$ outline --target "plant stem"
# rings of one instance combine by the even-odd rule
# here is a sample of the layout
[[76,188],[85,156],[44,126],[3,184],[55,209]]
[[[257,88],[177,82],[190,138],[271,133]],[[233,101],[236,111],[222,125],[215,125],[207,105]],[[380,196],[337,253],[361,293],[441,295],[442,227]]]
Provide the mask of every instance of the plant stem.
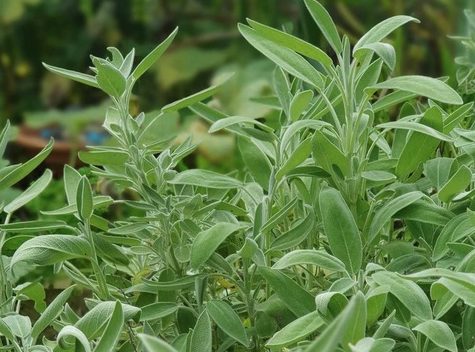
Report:
[[[0,231],[0,291],[0,305],[2,313],[5,309],[5,303],[10,300],[12,295],[10,283],[6,276],[6,271],[4,266],[3,259],[2,251],[5,240],[6,235],[6,231]],[[8,213],[4,222],[5,225],[9,223],[11,218],[11,213]]]
[[92,253],[92,257],[91,260],[93,271],[95,275],[99,288],[99,295],[101,299],[106,300],[112,299],[107,285],[105,276],[100,267],[99,264],[94,241],[93,233],[91,230],[89,221],[84,221],[84,228],[86,237],[89,241]]

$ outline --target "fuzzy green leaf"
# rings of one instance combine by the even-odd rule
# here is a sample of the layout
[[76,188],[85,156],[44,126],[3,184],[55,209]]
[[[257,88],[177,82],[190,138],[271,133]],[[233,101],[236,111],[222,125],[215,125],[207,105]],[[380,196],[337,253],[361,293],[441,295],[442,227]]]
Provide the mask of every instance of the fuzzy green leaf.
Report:
[[12,201],[5,206],[3,210],[7,213],[11,214],[38,196],[47,187],[50,182],[52,178],[52,173],[50,169],[46,169],[42,176],[32,183],[28,188]]
[[82,331],[75,327],[71,325],[67,325],[62,328],[59,332],[57,336],[57,341],[59,346],[65,346],[64,339],[72,337],[80,343],[84,352],[92,352],[91,347],[91,346],[88,339]]
[[178,352],[176,349],[164,341],[159,339],[159,338],[148,335],[142,334],[138,334],[138,336],[144,347],[146,352]]
[[366,322],[366,308],[364,295],[359,291],[350,301],[343,311],[333,320],[317,338],[317,339],[306,348],[304,352],[333,352],[337,350],[338,345],[343,342],[350,343],[348,342],[354,343],[364,337],[364,333]]
[[284,269],[291,266],[307,264],[314,265],[319,268],[337,272],[344,272],[346,271],[344,263],[337,258],[325,252],[320,250],[310,249],[301,249],[299,250],[295,250],[286,254],[276,262],[273,266],[274,269]]
[[259,267],[259,272],[273,289],[289,310],[293,312],[297,317],[303,316],[315,310],[315,304],[313,296],[306,290],[289,277],[277,270],[265,267]]
[[83,238],[70,235],[44,235],[35,237],[23,243],[14,254],[11,261],[11,266],[12,266],[21,261],[25,261],[39,265],[50,265],[74,258],[90,258],[91,254],[91,250],[88,241]]
[[463,100],[455,90],[442,81],[429,77],[414,75],[409,75],[407,76],[403,76],[391,78],[385,81],[368,88],[372,90],[387,89],[399,90],[412,93],[444,103],[458,105],[463,104]]
[[[75,327],[84,333],[87,338],[91,340],[100,336],[108,324],[108,320],[104,317],[109,317],[113,315],[117,302],[109,301],[100,302],[75,323]],[[140,316],[140,308],[125,304],[122,304],[122,310],[125,321],[132,320],[138,323]]]
[[138,79],[143,75],[162,55],[167,49],[170,45],[174,39],[178,31],[178,26],[169,36],[149,53],[137,66],[133,71],[132,75],[136,81]]
[[420,23],[417,19],[412,17],[403,15],[399,15],[386,19],[378,24],[372,28],[362,37],[357,42],[354,47],[354,52],[366,45],[378,42],[388,36],[392,32],[396,29],[405,24],[412,21],[413,22]]
[[43,63],[44,67],[51,72],[63,77],[95,88],[100,88],[94,76],[74,71],[62,68],[57,67]]
[[36,233],[44,231],[48,231],[57,229],[61,228],[68,229],[72,229],[66,222],[59,220],[34,220],[32,221],[19,222],[9,223],[11,224],[0,225],[0,230],[7,232],[16,233],[29,233],[34,232]]
[[392,216],[402,209],[413,203],[418,200],[424,195],[418,191],[414,191],[397,197],[384,204],[381,208],[377,210],[371,222],[368,232],[368,242],[373,243],[377,237],[378,234],[381,230],[385,224],[391,220]]
[[175,313],[179,308],[176,303],[168,302],[156,302],[142,307],[142,312],[140,320],[142,321],[146,321],[160,319]]
[[15,184],[21,180],[29,174],[38,166],[44,161],[51,152],[53,148],[53,140],[50,140],[46,146],[34,157],[30,159],[24,163],[19,165],[15,167],[8,173],[2,177],[0,175],[0,191],[9,187]]
[[220,83],[210,87],[179,100],[166,105],[162,108],[162,112],[170,112],[177,111],[181,109],[185,108],[202,101],[214,95],[219,91],[220,87],[228,81],[233,75],[232,73],[224,78]]
[[239,317],[233,309],[225,301],[212,300],[207,303],[206,308],[211,319],[228,335],[240,343],[245,346],[249,346],[249,339]]
[[50,303],[46,309],[40,316],[33,326],[31,333],[32,338],[36,341],[39,336],[59,315],[63,310],[66,303],[75,288],[75,285],[69,287],[64,290]]
[[205,309],[200,315],[197,320],[195,326],[191,335],[191,340],[190,345],[191,347],[190,352],[212,352],[212,331],[211,322],[208,314]]
[[254,118],[242,116],[230,116],[220,119],[213,123],[209,129],[209,133],[214,133],[232,126],[239,124],[243,124],[256,125],[260,127],[264,130],[268,132],[272,132],[272,129],[260,122]]
[[373,280],[379,285],[389,287],[389,292],[393,295],[415,316],[426,321],[432,319],[432,312],[430,302],[422,288],[414,282],[405,279],[392,272],[380,271],[372,275]]
[[367,52],[376,53],[383,61],[389,68],[392,72],[394,70],[396,63],[396,53],[394,48],[391,44],[385,43],[377,42],[363,45],[359,49],[354,51],[354,55],[358,57],[358,56],[362,56]]
[[215,189],[231,189],[238,188],[242,187],[242,183],[234,178],[214,172],[206,170],[196,169],[190,169],[182,172],[177,175],[173,179],[167,182],[174,184],[180,184],[189,185],[208,188]]
[[126,88],[126,80],[122,73],[110,63],[106,64],[101,62],[102,63],[96,63],[97,73],[96,79],[99,86],[104,92],[113,97],[118,98],[123,94]]
[[343,46],[335,24],[327,11],[318,1],[314,0],[304,0],[306,6],[312,17],[333,49],[337,54],[341,53],[343,50]]
[[118,342],[121,334],[124,323],[124,316],[121,303],[118,300],[115,304],[115,306],[106,328],[105,328],[104,332],[95,348],[94,352],[108,352],[114,349]]
[[338,190],[327,187],[321,191],[319,198],[319,203],[322,215],[323,228],[333,254],[344,263],[347,269],[351,273],[356,273],[361,269],[362,261],[362,245],[360,235],[354,218],[348,206]]
[[265,190],[267,190],[269,185],[269,181],[271,177],[271,173],[272,165],[267,156],[252,139],[243,137],[238,137],[238,147],[242,158],[249,172],[255,181]]
[[190,263],[193,268],[198,268],[207,261],[223,241],[229,236],[241,228],[241,225],[230,223],[218,223],[210,228],[199,233],[194,240],[191,250],[191,259]]
[[470,184],[472,180],[472,173],[470,169],[466,166],[462,165],[448,181],[443,186],[438,193],[438,198],[443,202],[447,203],[451,201],[456,195],[464,191]]
[[324,322],[317,311],[314,311],[297,319],[293,321],[277,332],[266,342],[266,347],[271,349],[282,348],[286,346],[294,344],[299,341],[303,339],[314,332],[324,324]]
[[309,63],[304,58],[287,48],[279,45],[267,39],[256,31],[246,25],[240,24],[238,26],[240,32],[247,41],[259,51],[283,69],[292,75],[313,86],[318,87],[323,87],[323,80],[320,73]]
[[83,176],[79,182],[77,191],[76,196],[76,202],[79,216],[84,220],[89,221],[93,213],[93,196],[91,186],[87,178]]
[[266,38],[276,43],[284,46],[298,53],[315,60],[324,66],[329,67],[333,64],[332,60],[323,50],[303,40],[292,35],[273,28],[252,20],[248,19],[247,20],[250,26],[260,34]]
[[434,320],[429,320],[423,322],[412,329],[419,332],[426,336],[430,340],[439,347],[452,352],[456,352],[458,351],[454,334],[450,328],[445,322]]

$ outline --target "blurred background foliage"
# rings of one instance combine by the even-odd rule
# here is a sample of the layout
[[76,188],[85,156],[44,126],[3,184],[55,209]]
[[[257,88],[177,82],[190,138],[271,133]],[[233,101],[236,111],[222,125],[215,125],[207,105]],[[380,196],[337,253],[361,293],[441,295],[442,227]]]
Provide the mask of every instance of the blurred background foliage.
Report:
[[[180,31],[172,47],[156,65],[148,77],[137,84],[134,102],[137,111],[154,111],[167,103],[206,87],[226,72],[233,71],[235,75],[212,103],[229,114],[258,117],[269,116],[271,110],[250,99],[271,94],[269,82],[273,66],[240,38],[235,25],[248,17],[275,27],[281,27],[321,47],[324,42],[318,30],[303,8],[303,3],[298,0],[0,0],[0,126],[8,118],[16,125],[26,127],[28,142],[32,132],[45,140],[52,136],[68,145],[65,150],[70,154],[65,160],[73,164],[75,152],[85,144],[105,144],[100,129],[106,102],[100,93],[48,73],[41,65],[41,61],[79,71],[87,71],[90,53],[100,57],[106,55],[107,46],[115,46],[125,53],[134,47],[138,57],[142,57],[179,25]],[[357,38],[375,24],[389,16],[407,14],[419,18],[422,23],[406,26],[391,37],[398,54],[398,74],[416,73],[437,77],[449,75],[456,86],[454,58],[463,47],[446,37],[452,34],[464,34],[468,30],[462,9],[475,6],[472,0],[322,0],[341,30],[353,38]],[[173,115],[161,122],[168,124],[157,127],[157,134],[170,134],[183,138],[191,133],[199,148],[186,167],[195,166],[227,170],[238,167],[233,138],[224,134],[209,136],[205,123],[184,112],[184,116]],[[13,153],[11,158],[22,157]]]

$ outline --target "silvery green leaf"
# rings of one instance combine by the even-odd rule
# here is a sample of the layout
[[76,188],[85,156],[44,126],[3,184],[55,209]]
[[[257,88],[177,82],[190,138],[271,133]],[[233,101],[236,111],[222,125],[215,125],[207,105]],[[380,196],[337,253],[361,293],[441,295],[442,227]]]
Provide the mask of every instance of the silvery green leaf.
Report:
[[242,226],[237,224],[221,222],[214,225],[210,228],[199,233],[194,240],[191,250],[191,256],[190,263],[192,267],[196,269],[206,262],[224,240],[233,233],[242,228]]
[[57,336],[57,341],[59,346],[66,347],[72,347],[66,342],[66,338],[71,337],[80,343],[85,352],[92,352],[90,343],[87,337],[80,330],[73,326],[67,325],[62,328],[59,332]]
[[212,331],[211,322],[207,311],[203,309],[203,311],[198,318],[195,326],[191,335],[191,352],[212,352]]
[[98,84],[95,77],[90,75],[70,70],[57,67],[43,63],[43,66],[48,70],[65,78],[73,80],[78,82],[95,88],[99,88]]
[[408,16],[402,15],[390,17],[379,23],[362,36],[355,45],[353,50],[356,51],[362,47],[369,44],[376,43],[383,39],[392,32],[396,29],[405,24],[409,22],[414,22],[419,23],[420,21],[415,18]]
[[227,334],[235,340],[247,347],[249,346],[249,339],[241,321],[239,317],[231,306],[227,303],[223,301],[213,300],[207,303],[206,308],[211,319]]
[[178,352],[177,350],[170,345],[164,341],[156,337],[147,335],[145,334],[138,334],[138,336],[144,347],[146,352]]
[[124,323],[124,316],[122,308],[120,301],[116,301],[113,311],[106,328],[94,350],[94,352],[108,352],[114,349],[118,342],[121,334]]
[[76,194],[76,201],[79,217],[80,215],[81,219],[89,221],[93,213],[93,198],[92,189],[90,184],[87,178],[83,176],[79,182]]
[[454,334],[450,328],[445,322],[436,320],[426,320],[412,329],[419,332],[429,338],[433,343],[442,348],[449,351],[454,352],[458,351]]
[[14,266],[17,262],[25,261],[39,265],[50,265],[74,258],[89,258],[91,255],[91,249],[88,241],[83,238],[71,235],[44,235],[35,237],[23,243],[15,252],[11,260],[10,266]]
[[334,23],[330,15],[327,11],[318,1],[314,0],[304,0],[305,4],[312,17],[333,49],[337,54],[341,53],[343,50],[343,45],[335,24]]
[[44,161],[51,152],[53,148],[53,140],[51,139],[45,147],[35,156],[24,163],[14,166],[10,170],[7,174],[0,174],[0,191],[9,187],[15,184],[24,178],[28,175],[37,167]]
[[175,37],[178,31],[178,26],[168,37],[147,55],[137,66],[132,73],[135,80],[139,79],[162,55],[167,49],[170,45]]
[[273,61],[285,71],[311,85],[319,88],[323,87],[323,80],[320,73],[309,63],[302,57],[293,51],[283,46],[281,46],[267,39],[252,28],[239,23],[238,28],[241,33],[248,42],[263,54]]
[[60,293],[48,306],[44,312],[40,316],[33,326],[31,333],[32,338],[36,341],[39,336],[59,315],[62,312],[67,301],[75,288],[74,285],[67,288]]
[[403,76],[391,78],[385,81],[368,88],[368,90],[373,91],[383,89],[390,89],[403,91],[416,94],[425,97],[448,104],[459,105],[463,104],[463,100],[456,91],[445,83],[437,79],[418,75],[410,75],[406,76]]
[[12,213],[25,205],[38,196],[47,187],[50,182],[52,178],[52,174],[51,170],[47,169],[42,176],[32,183],[28,188],[12,201],[6,205],[3,210],[7,213]]

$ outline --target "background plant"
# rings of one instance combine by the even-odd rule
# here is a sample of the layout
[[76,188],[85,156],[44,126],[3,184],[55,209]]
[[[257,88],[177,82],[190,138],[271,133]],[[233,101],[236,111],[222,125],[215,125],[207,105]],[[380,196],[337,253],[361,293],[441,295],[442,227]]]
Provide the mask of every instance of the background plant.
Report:
[[[410,351],[471,350],[473,346],[473,231],[472,200],[473,138],[469,116],[474,104],[463,104],[460,95],[442,80],[416,75],[395,77],[396,57],[394,47],[384,39],[403,24],[418,21],[410,16],[394,16],[374,26],[351,47],[347,36],[341,36],[325,8],[315,0],[302,1],[334,53],[330,54],[291,34],[251,20],[238,26],[242,36],[255,48],[277,65],[273,79],[273,95],[255,99],[276,111],[265,118],[225,114],[211,102],[201,103],[222,89],[216,85],[163,107],[155,114],[135,114],[129,104],[135,83],[170,45],[176,31],[135,66],[133,50],[126,55],[110,47],[111,58],[92,57],[91,75],[45,65],[48,70],[105,92],[111,100],[103,125],[114,141],[114,145],[89,148],[78,157],[90,165],[95,176],[109,180],[122,192],[115,198],[94,193],[89,180],[67,165],[64,170],[64,186],[68,205],[42,214],[53,219],[0,225],[4,234],[35,233],[17,248],[6,271],[13,272],[24,262],[53,267],[93,293],[86,303],[89,311],[80,317],[65,303],[73,288],[63,292],[30,329],[28,323],[14,333],[7,325],[15,306],[3,312],[1,332],[14,350],[28,350],[49,324],[58,331],[56,342],[43,338],[44,350],[188,351]],[[153,127],[186,107],[210,123],[209,133],[234,133],[246,169],[224,175],[204,169],[176,170],[195,147],[189,139],[171,147],[169,139],[153,139]],[[112,206],[135,209],[136,215],[115,220],[100,216],[97,209]],[[60,217],[74,215],[76,226],[65,225]],[[388,120],[392,109],[400,116],[396,121]]]
[[[235,28],[235,23],[249,17],[275,27],[283,26],[302,38],[325,50],[329,48],[301,1],[231,1],[227,0],[205,1],[197,0],[161,1],[126,0],[119,5],[111,0],[99,1],[84,0],[76,1],[6,0],[2,5],[0,45],[3,53],[0,63],[0,108],[3,118],[9,117],[13,124],[37,131],[39,136],[44,136],[44,145],[52,134],[57,141],[47,164],[57,177],[59,168],[51,162],[65,143],[71,146],[70,165],[75,159],[75,150],[85,138],[87,144],[105,143],[103,130],[98,136],[97,122],[101,121],[104,95],[97,91],[88,89],[43,70],[38,57],[47,62],[81,71],[87,67],[90,53],[103,57],[108,46],[115,46],[124,51],[134,46],[139,57],[153,48],[153,43],[162,39],[178,24],[181,29],[180,38],[150,70],[149,79],[140,81],[132,100],[136,109],[147,111],[158,109],[161,105],[205,87],[209,79],[224,70],[236,71],[235,83],[231,89],[235,93],[217,95],[216,99],[225,113],[261,116],[264,106],[258,107],[248,98],[268,94],[272,65],[247,46]],[[407,12],[423,20],[423,24],[407,26],[395,33],[390,39],[399,57],[396,73],[422,73],[434,76],[452,75],[455,69],[452,58],[455,46],[444,38],[449,33],[456,33],[463,0],[450,2],[438,0],[423,3],[402,1],[383,1],[377,8],[364,1],[339,0],[322,2],[335,17],[340,32],[347,34],[352,44],[373,24],[390,15]],[[195,142],[204,141],[186,161],[188,167],[202,167],[214,170],[229,171],[240,167],[241,163],[234,144],[220,135],[205,134],[205,126],[194,113],[182,112],[180,118],[168,120],[177,133],[193,133]],[[7,155],[12,162],[21,162],[28,149],[20,135],[17,142],[20,148],[8,148]],[[246,77],[258,77],[260,80],[246,81]],[[92,130],[93,139],[89,137],[88,130]]]

